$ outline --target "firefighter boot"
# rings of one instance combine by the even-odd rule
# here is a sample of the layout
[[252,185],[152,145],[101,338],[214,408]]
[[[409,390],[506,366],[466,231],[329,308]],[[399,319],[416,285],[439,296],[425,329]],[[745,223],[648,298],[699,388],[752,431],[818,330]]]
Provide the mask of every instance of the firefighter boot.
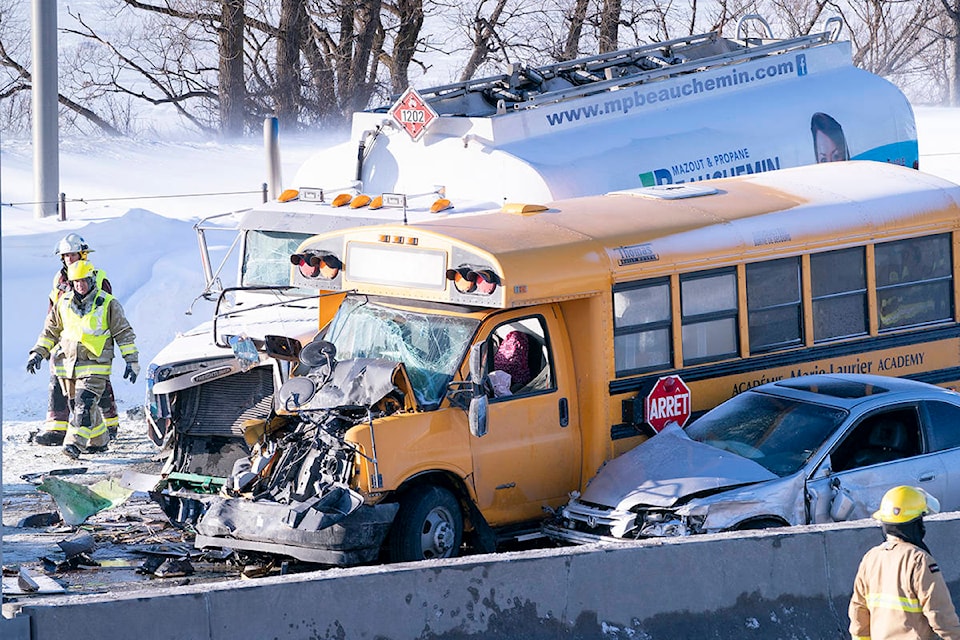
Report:
[[34,439],[34,443],[44,446],[58,446],[62,445],[66,431],[44,430],[39,433]]

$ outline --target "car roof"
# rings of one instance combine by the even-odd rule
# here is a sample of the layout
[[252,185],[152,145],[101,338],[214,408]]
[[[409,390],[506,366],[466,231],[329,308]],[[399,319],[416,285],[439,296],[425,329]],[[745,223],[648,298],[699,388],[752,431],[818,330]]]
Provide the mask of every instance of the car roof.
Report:
[[942,396],[956,402],[960,398],[960,394],[931,384],[902,378],[862,374],[817,374],[768,383],[753,389],[754,391],[840,407],[849,408],[862,403],[882,398],[891,402],[903,400],[905,396],[911,398],[934,398]]

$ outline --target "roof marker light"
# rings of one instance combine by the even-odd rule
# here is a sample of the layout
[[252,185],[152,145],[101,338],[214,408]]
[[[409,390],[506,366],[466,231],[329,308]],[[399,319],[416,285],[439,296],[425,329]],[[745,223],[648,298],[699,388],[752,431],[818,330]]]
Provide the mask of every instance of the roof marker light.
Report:
[[351,194],[343,193],[336,196],[331,203],[331,206],[336,207],[341,207],[350,203],[352,199]]
[[431,212],[435,213],[440,212],[452,208],[452,204],[450,200],[445,198],[440,198],[433,203],[430,208]]
[[526,216],[533,215],[548,210],[548,207],[539,204],[519,203],[505,203],[500,210],[504,213]]
[[371,199],[368,195],[360,194],[352,198],[349,205],[351,209],[355,209],[363,207],[371,203]]
[[277,198],[279,202],[288,202],[296,199],[300,196],[298,190],[294,189],[285,189]]

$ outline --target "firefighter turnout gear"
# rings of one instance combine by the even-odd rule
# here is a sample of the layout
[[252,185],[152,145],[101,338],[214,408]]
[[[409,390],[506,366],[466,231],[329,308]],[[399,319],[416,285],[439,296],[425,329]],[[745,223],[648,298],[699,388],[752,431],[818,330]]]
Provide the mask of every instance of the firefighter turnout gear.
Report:
[[850,633],[853,639],[889,640],[926,639],[960,640],[960,623],[947,586],[938,565],[923,542],[924,528],[923,515],[939,512],[939,501],[919,487],[898,486],[886,491],[873,518],[881,522],[886,538],[885,542],[869,550],[861,561],[854,583],[854,591],[849,605]]
[[[62,444],[70,420],[70,403],[64,394],[59,380],[53,371],[51,362],[51,372],[49,385],[47,418],[43,431],[34,439],[35,443],[48,446],[58,446]],[[69,234],[57,244],[57,253],[62,249],[66,250],[61,256],[63,264],[54,277],[48,305],[48,313],[63,295],[72,291],[73,287],[67,273],[69,264],[85,258],[85,253],[93,251],[78,234]],[[99,405],[111,439],[117,437],[119,426],[119,418],[112,384],[108,381],[106,389],[100,400]],[[112,294],[112,287],[103,269],[94,269],[93,275],[96,289]]]
[[944,579],[934,558],[925,550],[889,534],[886,541],[868,551],[861,562],[854,584],[854,592],[849,606],[850,634],[853,639],[889,640],[926,639],[960,640],[960,623]]
[[[51,359],[53,372],[73,414],[65,430],[64,446],[72,445],[82,451],[101,450],[109,440],[109,432],[100,403],[106,392],[116,347],[123,359],[130,365],[138,362],[138,353],[135,343],[135,335],[119,302],[111,294],[99,289],[93,289],[84,293],[73,291],[61,295],[48,315],[43,329],[32,351]],[[90,270],[76,266],[70,274],[75,280],[90,277]]]

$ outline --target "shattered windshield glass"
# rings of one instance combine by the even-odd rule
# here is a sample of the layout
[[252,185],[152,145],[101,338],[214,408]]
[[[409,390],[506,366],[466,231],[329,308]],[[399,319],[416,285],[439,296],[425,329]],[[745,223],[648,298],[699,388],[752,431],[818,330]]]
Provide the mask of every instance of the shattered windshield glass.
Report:
[[324,338],[334,343],[337,349],[336,360],[341,361],[354,358],[380,358],[404,363],[418,403],[426,409],[436,408],[443,398],[448,384],[458,369],[478,324],[478,320],[410,311],[391,307],[360,296],[351,296],[344,300]]
[[295,253],[300,244],[311,235],[304,233],[258,230],[254,229],[247,232],[246,237],[242,271],[242,286],[288,286],[290,282],[290,255]]
[[845,410],[752,392],[739,395],[708,412],[685,429],[691,439],[749,458],[781,477],[795,473],[839,426],[848,415]]

